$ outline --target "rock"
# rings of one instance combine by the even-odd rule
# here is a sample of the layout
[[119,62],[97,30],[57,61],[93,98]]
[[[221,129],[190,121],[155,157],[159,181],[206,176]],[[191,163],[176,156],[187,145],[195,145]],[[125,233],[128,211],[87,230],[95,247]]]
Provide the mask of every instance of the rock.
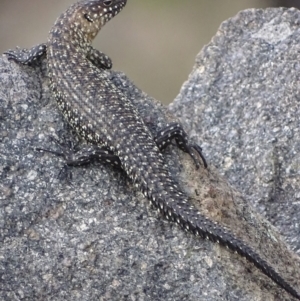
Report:
[[240,13],[235,17],[223,23],[213,40],[198,55],[194,69],[175,101],[170,106],[170,111],[179,117],[186,128],[201,144],[208,159],[246,198],[259,211],[280,230],[293,248],[300,255],[300,229],[299,225],[300,205],[299,183],[300,157],[300,121],[299,117],[300,85],[300,59],[299,48],[300,42],[299,9],[279,9],[271,8],[264,10],[247,10]]
[[[137,191],[123,173],[98,163],[66,170],[61,157],[45,152],[37,152],[36,147],[61,151],[54,138],[62,144],[77,143],[77,138],[64,121],[49,93],[44,63],[34,68],[16,65],[2,56],[0,60],[0,163],[0,241],[0,299],[5,300],[244,300],[273,300],[276,296],[282,300],[291,300],[290,296],[241,257],[216,244],[202,240],[184,232],[174,224],[167,222],[148,205],[148,201]],[[297,99],[297,24],[300,18],[297,10],[249,10],[224,23],[213,40],[199,55],[193,72],[170,110],[180,117],[186,128],[203,147],[210,164],[209,170],[196,170],[191,159],[173,147],[164,152],[172,173],[187,193],[198,200],[195,204],[203,214],[225,226],[245,241],[276,268],[280,274],[296,288],[300,287],[300,260],[287,246],[273,226],[251,208],[250,202],[276,225],[289,241],[292,247],[299,250],[300,238],[298,220],[294,219],[300,212],[295,193],[297,169],[297,141],[298,129],[296,125]],[[143,118],[153,132],[173,118],[166,108],[133,85],[123,73],[109,71],[112,80],[136,105]],[[213,165],[217,167],[243,194],[232,188]],[[262,198],[255,202],[259,195],[264,195],[272,191],[272,199]],[[291,228],[286,223],[276,223],[288,218]],[[272,136],[278,140],[269,140],[266,131]],[[243,131],[247,123],[247,132]]]

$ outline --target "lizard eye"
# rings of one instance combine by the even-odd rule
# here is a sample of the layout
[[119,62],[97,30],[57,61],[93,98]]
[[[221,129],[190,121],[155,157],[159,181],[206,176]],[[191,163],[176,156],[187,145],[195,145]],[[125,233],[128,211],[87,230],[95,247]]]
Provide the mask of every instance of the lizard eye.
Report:
[[106,6],[110,6],[112,3],[112,1],[106,0],[107,1],[103,1],[103,4]]
[[87,21],[92,23],[93,21],[93,20],[87,13],[83,15],[85,16],[84,17]]

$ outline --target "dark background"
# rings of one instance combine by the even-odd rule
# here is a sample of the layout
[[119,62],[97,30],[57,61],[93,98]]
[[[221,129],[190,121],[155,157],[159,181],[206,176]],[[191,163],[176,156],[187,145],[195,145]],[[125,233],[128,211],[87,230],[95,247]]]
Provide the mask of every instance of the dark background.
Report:
[[[263,8],[273,6],[300,6],[300,1],[244,0],[185,0],[129,0],[124,11],[106,26],[95,41],[95,46],[108,54],[113,60],[115,69],[124,71],[138,86],[151,95],[165,103],[171,102],[178,93],[181,86],[192,69],[195,57],[204,45],[208,43],[216,32],[221,22],[235,15],[241,10],[248,8]],[[0,53],[15,46],[28,47],[46,41],[48,32],[58,15],[66,9],[75,0],[0,0]]]

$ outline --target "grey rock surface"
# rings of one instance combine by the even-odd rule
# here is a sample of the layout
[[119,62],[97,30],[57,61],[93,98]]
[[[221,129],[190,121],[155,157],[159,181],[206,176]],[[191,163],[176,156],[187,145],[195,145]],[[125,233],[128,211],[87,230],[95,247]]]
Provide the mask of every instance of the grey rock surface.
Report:
[[264,10],[249,10],[241,12],[235,17],[223,23],[212,41],[198,55],[194,69],[175,101],[170,106],[171,112],[178,116],[192,136],[198,137],[211,164],[215,165],[222,174],[270,221],[278,228],[296,252],[300,254],[300,133],[300,12],[296,9],[277,9],[271,8]]
[[[0,60],[0,245],[0,300],[243,300],[290,300],[292,298],[245,260],[216,244],[196,238],[161,218],[121,172],[97,163],[69,170],[72,179],[62,171],[62,177],[58,177],[65,164],[61,158],[52,154],[35,151],[36,147],[61,150],[51,137],[58,139],[62,144],[77,143],[77,138],[65,123],[48,91],[48,83],[44,64],[35,68],[20,66],[2,56]],[[205,153],[212,164],[208,170],[196,170],[189,157],[170,147],[165,154],[172,173],[189,195],[196,197],[200,201],[196,205],[203,213],[227,227],[248,243],[277,269],[295,288],[300,288],[300,260],[289,249],[273,227],[249,206],[250,201],[272,221],[289,220],[290,227],[285,223],[275,223],[296,251],[300,248],[300,236],[296,217],[300,212],[296,197],[297,187],[297,165],[293,164],[293,169],[282,169],[293,159],[297,162],[297,120],[292,117],[297,115],[297,33],[300,17],[299,12],[278,10],[254,11],[249,10],[224,23],[214,39],[200,54],[191,77],[170,109],[180,117],[186,128],[205,149]],[[136,105],[141,115],[153,132],[173,118],[167,109],[135,87],[123,74],[110,71],[111,79]],[[277,113],[276,118],[288,110],[293,105],[289,116],[291,133],[281,146],[276,143],[276,150],[270,158],[265,150],[275,142],[263,139],[272,112]],[[258,115],[252,107],[246,134],[240,135],[241,121],[238,114],[246,101],[247,107],[259,96],[260,110]],[[289,187],[270,184],[273,194],[271,207],[265,199],[255,202],[259,194],[265,195],[268,190],[266,179],[276,178],[277,183],[290,181]],[[246,199],[226,182],[212,165],[217,165],[231,182],[241,190]],[[283,63],[269,62],[269,43],[277,52]],[[247,148],[256,161],[239,156],[236,144],[245,152]],[[256,68],[263,66],[264,59],[270,65],[257,81]],[[277,139],[284,137],[285,129],[280,122],[275,133]],[[228,131],[221,122],[232,110],[237,120],[225,121]],[[274,164],[276,158],[275,177],[267,164]],[[259,127],[261,132],[258,145],[252,140],[258,136]],[[234,157],[227,147],[231,146],[237,150]],[[239,51],[228,62],[234,47]],[[262,123],[261,111],[269,117]],[[245,189],[248,178],[253,189]],[[257,130],[251,128],[250,121],[258,126]],[[244,163],[247,159],[253,163],[249,167]],[[268,44],[264,44],[264,36],[269,37]],[[252,143],[255,147],[251,149],[244,146]],[[262,179],[260,185],[256,169]],[[246,137],[252,130],[253,137]],[[263,209],[269,207],[268,215]],[[289,159],[287,149],[293,157]]]

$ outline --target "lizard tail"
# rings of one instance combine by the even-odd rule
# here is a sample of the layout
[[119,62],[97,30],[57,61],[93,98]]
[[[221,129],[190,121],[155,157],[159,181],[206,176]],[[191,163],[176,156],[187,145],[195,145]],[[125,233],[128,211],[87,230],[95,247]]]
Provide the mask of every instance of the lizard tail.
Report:
[[[278,285],[285,290],[291,295],[299,300],[300,300],[300,294],[291,286],[263,259],[251,248],[248,246],[241,240],[237,238],[223,227],[216,223],[208,219],[199,212],[189,201],[182,198],[178,202],[178,192],[175,192],[177,199],[175,202],[175,197],[173,193],[174,198],[169,198],[161,201],[153,196],[152,197],[152,202],[166,218],[177,223],[185,230],[191,232],[195,235],[211,241],[219,243],[224,246],[244,257]],[[179,195],[183,195],[179,191]]]

